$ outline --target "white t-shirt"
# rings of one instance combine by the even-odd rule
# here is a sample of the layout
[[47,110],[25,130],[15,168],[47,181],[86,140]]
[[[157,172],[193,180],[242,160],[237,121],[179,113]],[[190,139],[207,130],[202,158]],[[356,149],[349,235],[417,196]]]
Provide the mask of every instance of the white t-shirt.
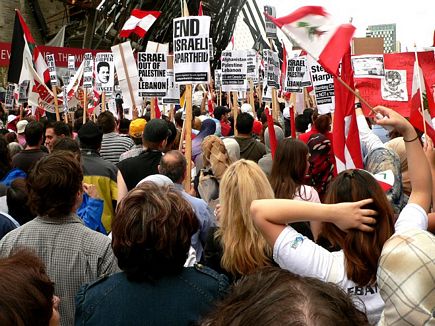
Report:
[[319,198],[318,191],[317,193],[316,189],[311,186],[305,185],[301,185],[300,190],[296,192],[293,199],[296,200],[312,202],[320,203],[321,202]]
[[[323,281],[335,283],[348,293],[356,295],[364,302],[370,324],[374,324],[378,322],[384,307],[384,303],[379,293],[377,286],[368,286],[360,287],[347,278],[345,267],[345,259],[343,250],[335,252],[330,252],[297,232],[291,226],[287,226],[281,233],[274,244],[273,253],[273,257],[280,267],[302,276],[314,277]],[[415,204],[408,204],[401,212],[395,226],[396,233],[402,232],[410,228],[427,229],[427,214],[421,207]]]

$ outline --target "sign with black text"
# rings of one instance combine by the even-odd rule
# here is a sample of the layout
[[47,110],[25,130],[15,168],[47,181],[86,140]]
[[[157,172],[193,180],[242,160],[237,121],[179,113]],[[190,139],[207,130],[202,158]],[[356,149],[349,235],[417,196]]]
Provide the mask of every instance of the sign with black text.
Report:
[[114,82],[114,67],[113,54],[110,52],[103,53],[97,53],[95,59],[95,79],[96,87],[98,92],[105,92],[106,94],[110,94],[113,92]]
[[284,89],[287,92],[295,92],[300,93],[303,91],[303,87],[307,87],[312,85],[308,69],[308,65],[306,56],[299,56],[301,57],[289,58],[287,60],[287,72],[285,80]]
[[[271,20],[266,17],[265,18],[265,25],[266,37],[269,38],[276,38],[277,36],[277,30],[276,26]],[[265,12],[271,16],[274,17],[276,17],[276,12],[275,7],[266,5],[265,7],[264,5],[264,12]]]
[[309,61],[311,76],[312,81],[314,88],[316,100],[318,110],[320,114],[325,114],[334,111],[335,105],[334,84],[332,75],[325,71],[323,67],[310,57]]
[[138,69],[139,83],[138,87],[139,97],[162,97],[166,96],[168,87],[167,72],[167,55],[163,52],[139,52],[137,57],[138,63]]
[[83,80],[83,84],[84,88],[93,88],[93,60],[92,53],[86,53],[84,56],[84,67]]
[[49,72],[51,85],[52,87],[57,86],[58,86],[57,76],[56,72],[55,59],[53,54],[47,54],[46,56],[46,60]]
[[247,50],[234,50],[232,51],[223,51],[221,59],[222,81],[222,91],[226,92],[237,91],[246,91],[247,85]]

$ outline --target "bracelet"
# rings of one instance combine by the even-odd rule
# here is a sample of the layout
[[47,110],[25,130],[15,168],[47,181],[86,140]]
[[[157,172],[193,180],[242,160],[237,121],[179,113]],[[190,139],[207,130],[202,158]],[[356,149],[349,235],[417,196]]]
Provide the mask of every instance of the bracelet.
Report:
[[403,141],[408,143],[411,142],[412,142],[418,139],[419,138],[418,134],[416,137],[410,140],[405,140],[407,139],[403,138]]
[[354,106],[356,108],[354,109],[362,108],[362,104],[360,102],[356,102]]

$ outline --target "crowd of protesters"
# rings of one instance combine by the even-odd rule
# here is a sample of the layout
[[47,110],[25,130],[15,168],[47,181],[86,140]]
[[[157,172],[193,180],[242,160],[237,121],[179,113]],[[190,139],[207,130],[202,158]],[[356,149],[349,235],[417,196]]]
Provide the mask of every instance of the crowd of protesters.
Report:
[[[0,325],[363,325],[435,325],[435,194],[435,152],[432,140],[419,134],[407,120],[394,111],[380,106],[374,109],[385,118],[373,120],[376,125],[393,129],[388,138],[380,139],[370,127],[360,109],[356,108],[365,169],[352,169],[336,174],[332,140],[331,116],[310,108],[296,116],[294,126],[285,113],[290,104],[283,105],[274,124],[276,149],[272,143],[263,104],[241,102],[236,119],[226,103],[209,112],[205,106],[207,93],[203,92],[192,110],[192,172],[184,154],[182,109],[171,118],[151,119],[149,111],[132,120],[119,119],[107,110],[84,123],[78,111],[73,122],[56,121],[51,114],[37,118],[24,108],[14,115],[3,108],[0,134]],[[393,183],[383,188],[376,175],[385,172],[393,175]],[[296,138],[290,138],[290,128],[297,129]]]

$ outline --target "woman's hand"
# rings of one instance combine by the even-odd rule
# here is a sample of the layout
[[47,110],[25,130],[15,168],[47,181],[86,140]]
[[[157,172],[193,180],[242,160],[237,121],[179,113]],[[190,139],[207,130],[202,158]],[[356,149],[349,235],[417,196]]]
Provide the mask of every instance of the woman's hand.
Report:
[[334,210],[336,213],[334,217],[330,222],[334,223],[339,228],[344,231],[351,229],[357,229],[366,232],[370,232],[374,231],[373,224],[375,224],[376,220],[373,216],[377,215],[377,211],[370,209],[365,209],[361,207],[369,204],[373,202],[373,199],[370,198],[355,202],[350,202],[334,204]]
[[413,139],[417,135],[415,131],[413,126],[401,115],[395,111],[391,109],[381,106],[375,106],[374,111],[378,113],[375,117],[376,124],[383,126],[389,126],[393,127],[406,139]]

